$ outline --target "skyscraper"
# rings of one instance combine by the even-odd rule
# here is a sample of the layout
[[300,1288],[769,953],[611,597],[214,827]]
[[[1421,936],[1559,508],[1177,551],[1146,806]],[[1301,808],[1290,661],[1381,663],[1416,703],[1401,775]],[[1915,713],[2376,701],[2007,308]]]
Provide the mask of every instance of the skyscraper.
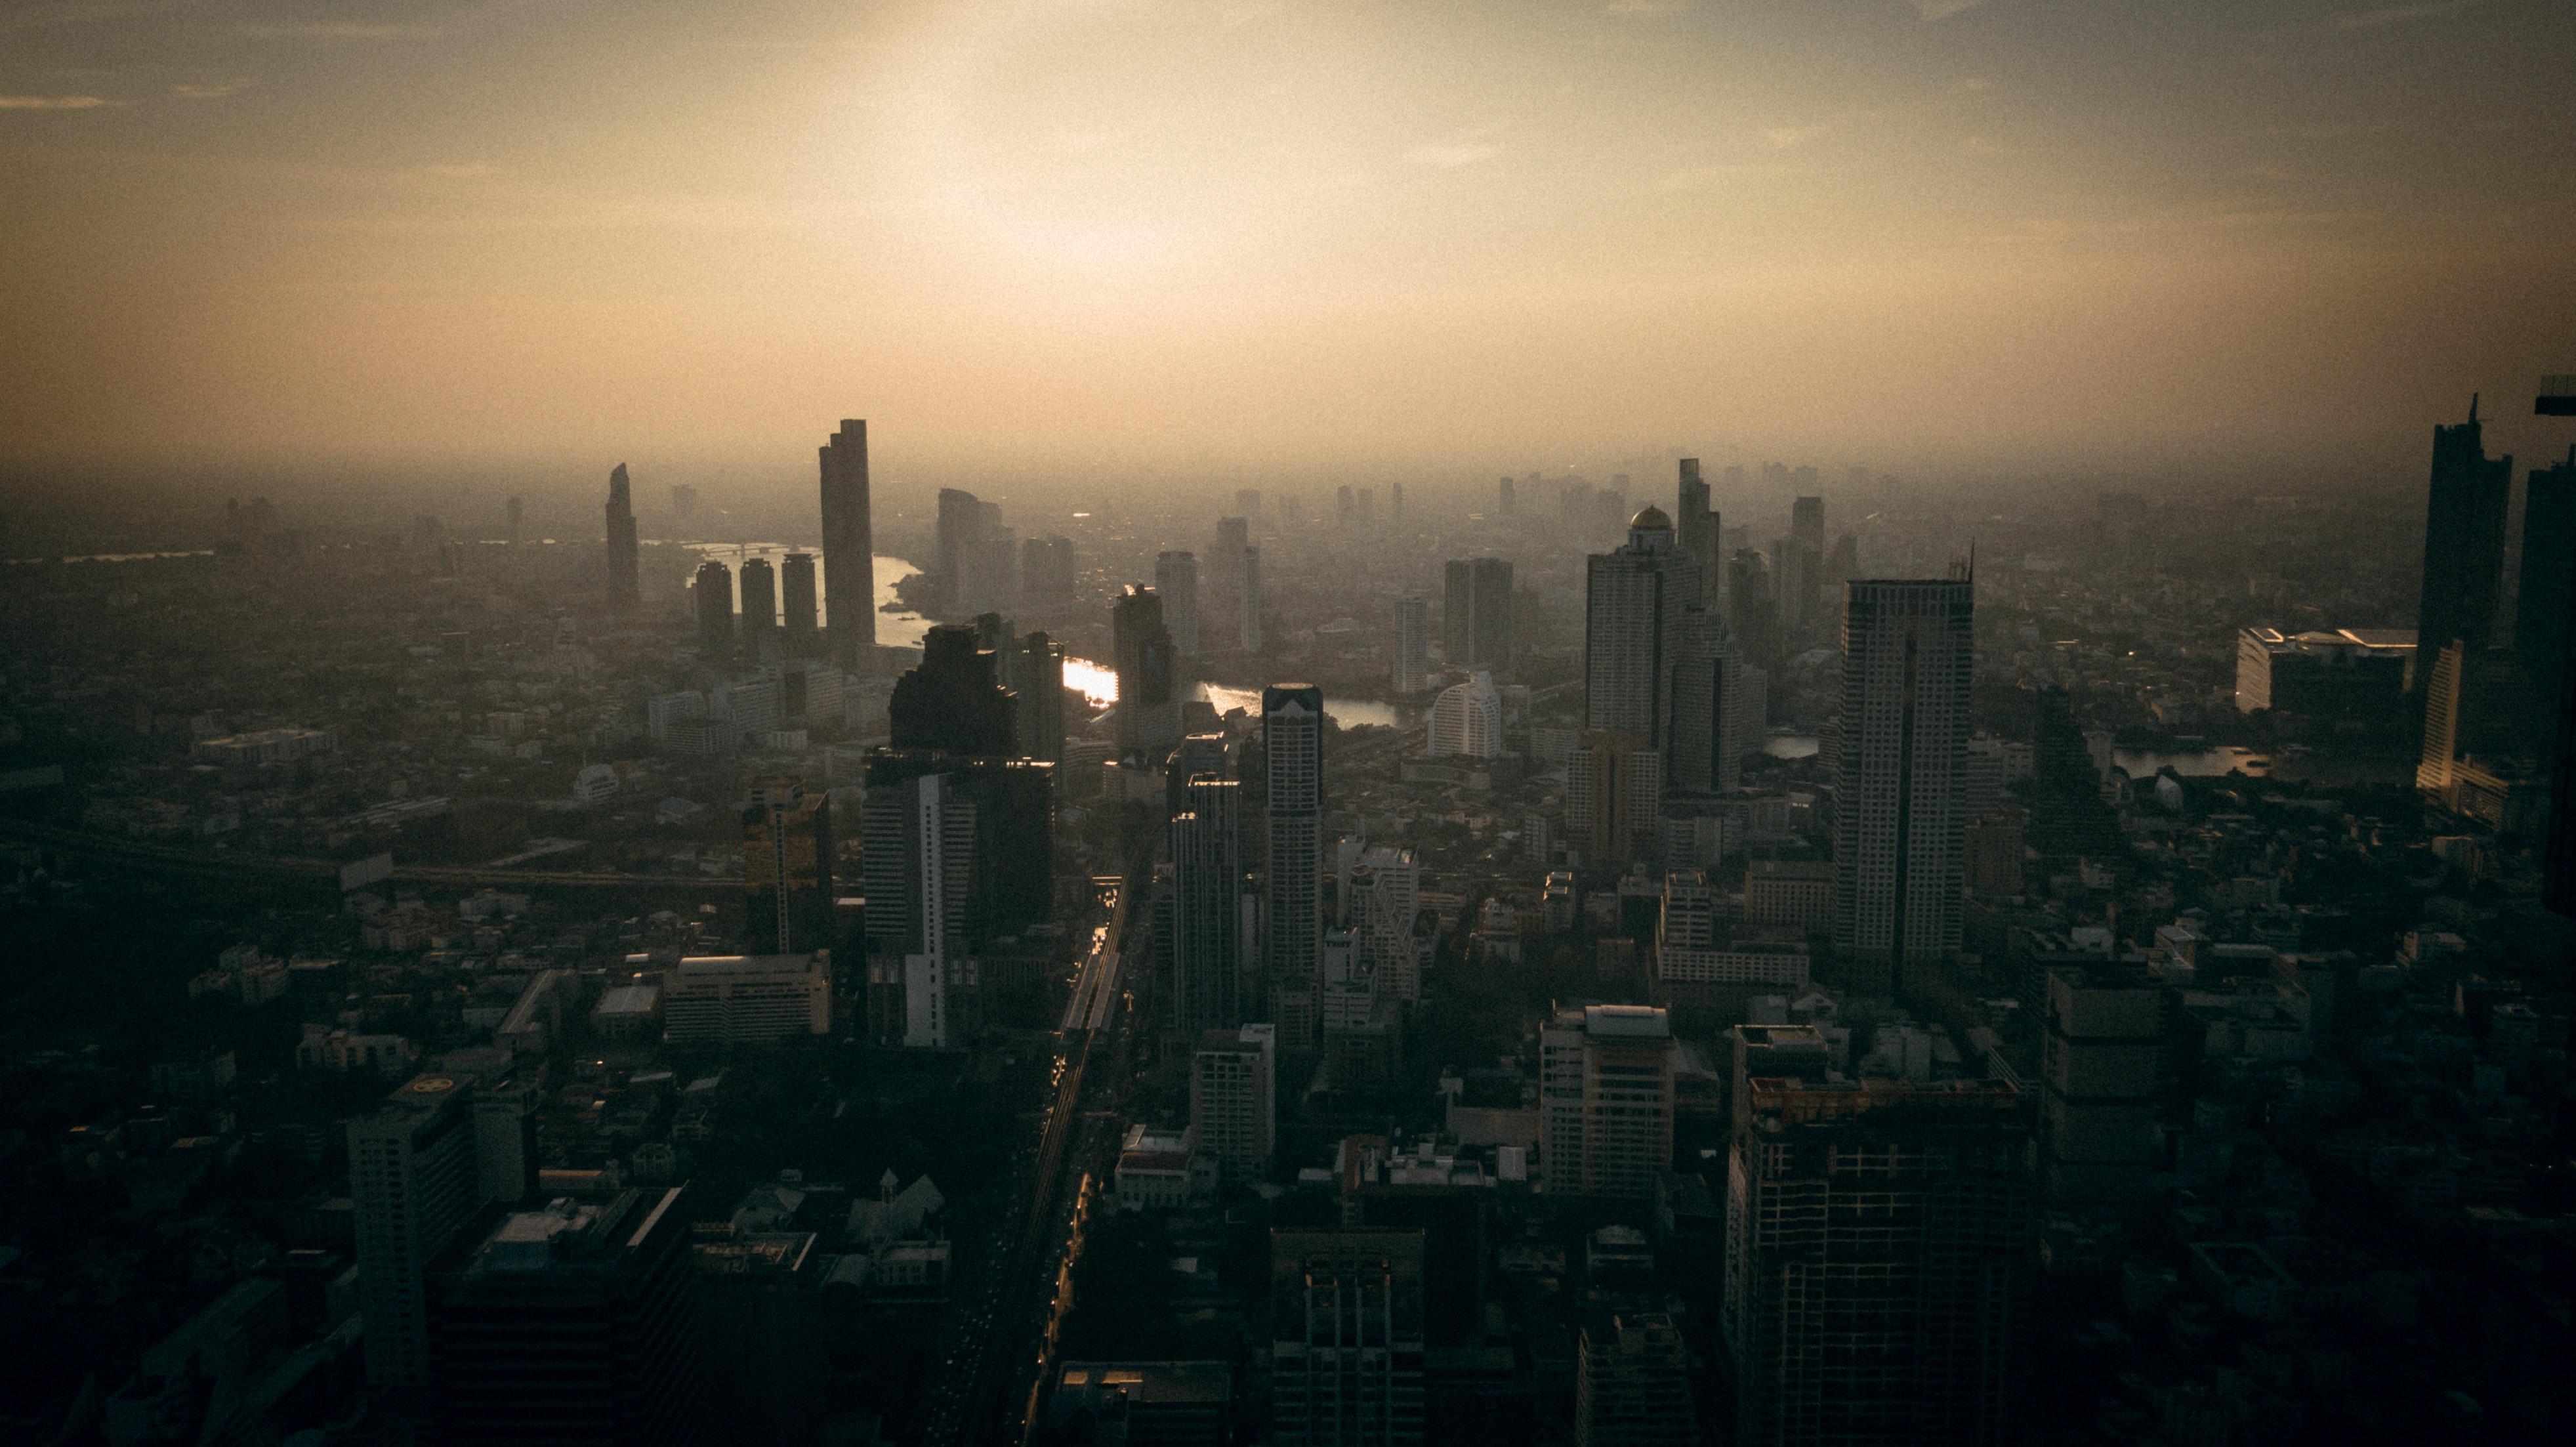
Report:
[[1053,765],[1043,763],[955,756],[934,751],[879,749],[870,755],[861,809],[868,948],[869,1035],[880,1043],[943,1047],[973,1028],[974,950],[1049,919],[1052,909]]
[[631,610],[640,602],[638,538],[627,469],[623,463],[614,466],[609,481],[609,493],[605,508],[607,584],[608,601],[612,609]]
[[828,792],[808,792],[792,777],[757,780],[742,811],[747,953],[763,955],[808,954],[833,947],[834,845]]
[[1515,516],[1516,510],[1515,483],[1513,477],[1505,476],[1497,479],[1496,514],[1498,518],[1511,518]]
[[1014,741],[1021,756],[1048,762],[1061,762],[1065,735],[1064,648],[1042,631],[1032,631],[1019,640],[1017,651],[1005,655],[1009,663],[1007,685],[1016,697],[1017,717]]
[[1302,1232],[1274,1229],[1271,1236],[1271,1280],[1273,1440],[1280,1447],[1418,1447],[1424,1440],[1424,1237],[1422,1232],[1358,1231]]
[[688,1447],[705,1440],[703,1343],[681,1186],[621,1191],[601,1198],[558,1197],[538,1210],[499,1213],[447,1255],[433,1283],[430,1310],[435,1414],[443,1441],[509,1447]]
[[1191,1127],[1198,1146],[1216,1156],[1222,1168],[1235,1179],[1258,1179],[1268,1166],[1276,1140],[1276,1030],[1270,1023],[1255,1023],[1229,1029],[1211,1029],[1201,1032],[1193,1055],[1191,1083]]
[[1663,754],[1632,733],[1595,729],[1584,731],[1568,755],[1566,805],[1567,844],[1583,853],[1585,863],[1621,863],[1656,850],[1661,830],[1661,798],[1665,775]]
[[1514,660],[1514,565],[1500,558],[1447,561],[1444,571],[1443,643],[1445,664],[1452,669],[1483,669],[1509,680]]
[[1669,1315],[1659,1312],[1626,1312],[1615,1316],[1603,1314],[1586,1321],[1580,1334],[1575,1399],[1574,1441],[1577,1447],[1696,1447],[1702,1440],[1690,1393],[1691,1355]]
[[1320,945],[1321,806],[1323,787],[1322,728],[1324,716],[1321,690],[1312,684],[1283,683],[1264,688],[1262,704],[1267,827],[1267,890],[1266,973],[1283,1048],[1302,1051],[1316,1044],[1316,977]]
[[1404,517],[1404,491],[1401,483],[1391,484],[1390,512],[1390,521],[1401,524]]
[[2554,720],[2570,637],[2571,610],[2576,610],[2576,447],[2571,447],[2567,461],[2554,467],[2533,469],[2527,476],[2513,643],[2543,719]]
[[1734,1080],[1735,1120],[1729,1160],[1722,1326],[1739,1398],[1734,1442],[1754,1447],[1950,1444],[1984,1447],[2006,1441],[2009,1359],[2016,1326],[2016,1267],[2025,1250],[2031,1196],[2028,1137],[2017,1090],[2001,1080],[1851,1082],[1746,1072]]
[[820,648],[818,592],[815,555],[793,550],[782,557],[780,577],[784,617],[783,641],[785,654],[791,658],[812,658],[818,656]]
[[392,1092],[373,1114],[352,1117],[346,1128],[359,1274],[360,1306],[366,1314],[365,1358],[368,1382],[377,1389],[422,1387],[430,1373],[427,1275],[433,1263],[486,1202],[514,1200],[534,1183],[534,1138],[526,1091],[511,1084],[483,1082],[448,1074],[423,1074]]
[[819,449],[824,588],[829,614],[827,619],[832,656],[846,668],[873,670],[877,638],[869,466],[865,420],[845,418],[838,433]]
[[2512,458],[2486,458],[2475,397],[2466,422],[2455,426],[2436,426],[2428,494],[2417,639],[2419,666],[2416,685],[2420,695],[2430,681],[2423,667],[2454,639],[2465,641],[2471,654],[2487,645],[2495,623],[2511,488]]
[[1664,745],[1669,730],[1672,669],[1690,642],[1685,610],[1699,603],[1698,565],[1677,547],[1671,521],[1651,504],[1634,515],[1624,547],[1588,558],[1586,622],[1586,726],[1635,736],[1654,748]]
[[1820,496],[1800,496],[1793,499],[1791,539],[1811,550],[1821,559],[1826,549],[1826,520],[1824,499]]
[[1421,997],[1419,958],[1415,948],[1414,922],[1419,911],[1420,867],[1413,849],[1381,844],[1367,849],[1350,870],[1350,926],[1364,971],[1372,978],[1378,999],[1418,1003]]
[[1695,604],[1685,609],[1683,649],[1674,663],[1670,695],[1671,725],[1667,749],[1667,777],[1673,788],[1698,793],[1726,792],[1739,786],[1743,754],[1762,733],[1762,686],[1757,673],[1744,664],[1730,628],[1713,604]]
[[1207,772],[1190,777],[1182,791],[1183,810],[1170,823],[1173,864],[1173,993],[1177,1028],[1187,1033],[1242,1024],[1243,923],[1241,915],[1243,872],[1237,783]]
[[774,568],[765,558],[755,556],[744,560],[738,576],[741,604],[741,626],[744,651],[755,660],[766,660],[775,650],[774,634],[778,617],[776,575]]
[[1860,965],[1872,992],[1904,971],[1946,963],[1958,948],[1961,930],[1963,805],[1972,659],[1973,583],[1965,580],[1859,581],[1851,584],[1845,625],[1839,764],[1837,769],[1835,943],[1838,953]]
[[1651,1199],[1660,1175],[1670,1169],[1673,1146],[1674,1044],[1667,1011],[1647,1006],[1598,1005],[1560,1011],[1542,1028],[1540,1098],[1542,1188],[1546,1194]]
[[1257,653],[1263,645],[1263,617],[1260,551],[1258,546],[1248,546],[1242,550],[1242,592],[1239,611],[1238,646],[1247,653]]
[[1197,558],[1192,552],[1166,550],[1158,553],[1155,570],[1155,590],[1161,599],[1164,625],[1171,637],[1178,660],[1194,663],[1200,653],[1201,639],[1200,583]]
[[1456,756],[1474,760],[1490,760],[1501,755],[1503,744],[1502,709],[1489,675],[1480,669],[1467,681],[1443,690],[1434,701],[1427,729],[1426,754],[1433,758]]
[[996,653],[983,647],[976,628],[968,625],[936,625],[925,633],[922,662],[898,677],[888,707],[893,748],[930,749],[970,757],[1009,757],[1017,754],[1017,700],[997,682]]
[[1680,459],[1675,523],[1678,547],[1700,567],[1700,602],[1713,609],[1718,606],[1723,576],[1721,565],[1722,533],[1720,516],[1711,503],[1710,487],[1703,478],[1699,458]]
[[1425,687],[1429,670],[1428,645],[1428,600],[1418,595],[1405,595],[1396,599],[1392,687],[1396,695],[1409,697],[1420,693]]
[[709,559],[699,565],[693,580],[693,601],[698,631],[699,650],[702,659],[719,660],[732,657],[735,642],[733,586],[731,570],[720,561]]
[[1164,622],[1161,599],[1151,587],[1130,584],[1113,606],[1113,651],[1118,683],[1116,738],[1122,756],[1160,760],[1181,736],[1179,687],[1174,644]]

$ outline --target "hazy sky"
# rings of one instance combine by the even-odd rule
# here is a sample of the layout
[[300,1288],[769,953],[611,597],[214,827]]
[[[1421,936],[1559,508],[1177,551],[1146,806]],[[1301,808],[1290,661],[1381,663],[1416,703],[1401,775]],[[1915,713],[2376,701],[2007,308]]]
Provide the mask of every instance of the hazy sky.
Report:
[[593,461],[658,455],[801,467],[839,416],[869,416],[882,466],[923,470],[1401,465],[1480,470],[1689,447],[1715,459],[2007,465],[2020,458],[2206,456],[2234,447],[2421,465],[2429,424],[2486,390],[2500,448],[2564,447],[2567,437],[2527,417],[2538,373],[2576,370],[2576,11],[2563,0],[1606,0],[1205,0],[555,0],[551,3],[9,0],[0,29],[0,454],[19,459],[412,455]]

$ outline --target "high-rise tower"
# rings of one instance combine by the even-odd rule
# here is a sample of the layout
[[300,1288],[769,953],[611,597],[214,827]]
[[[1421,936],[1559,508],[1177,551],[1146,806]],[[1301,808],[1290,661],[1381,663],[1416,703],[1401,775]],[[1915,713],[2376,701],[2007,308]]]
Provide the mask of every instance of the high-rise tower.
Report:
[[1835,944],[1838,952],[1863,967],[1864,993],[1876,993],[1898,972],[1946,963],[1959,947],[1962,919],[1965,750],[1971,686],[1973,583],[1962,579],[1852,582],[1846,616],[1837,797]]
[[2428,495],[2417,639],[2416,690],[2420,698],[2430,680],[2425,665],[2456,638],[2473,654],[2488,643],[2496,615],[2511,486],[2512,458],[2486,458],[2474,397],[2466,423],[2436,427]]
[[834,847],[828,792],[807,792],[792,778],[757,780],[741,814],[748,949],[753,954],[808,954],[833,947]]
[[1283,1048],[1302,1050],[1313,1047],[1319,1023],[1316,979],[1321,941],[1320,904],[1323,700],[1320,688],[1310,684],[1283,683],[1264,688],[1262,702],[1267,828],[1268,891],[1266,969]]
[[1701,603],[1716,608],[1722,583],[1720,515],[1711,504],[1710,487],[1703,478],[1699,458],[1680,459],[1675,525],[1679,548],[1700,566]]
[[1685,611],[1699,603],[1698,565],[1678,548],[1670,519],[1651,504],[1633,516],[1626,546],[1588,559],[1586,626],[1586,727],[1629,734],[1657,748],[1665,745],[1670,727],[1670,693],[1673,666],[1683,657],[1692,632]]
[[1164,625],[1171,636],[1178,659],[1194,662],[1201,649],[1200,579],[1197,559],[1192,552],[1165,550],[1158,554],[1155,571],[1155,588],[1162,601]]
[[819,643],[819,616],[816,559],[812,553],[798,551],[785,554],[781,561],[780,580],[783,604],[785,653],[791,658],[810,658],[816,656]]
[[776,572],[767,559],[755,556],[744,560],[738,575],[742,635],[746,652],[755,660],[765,660],[771,648],[778,617]]
[[1115,737],[1122,755],[1160,761],[1181,736],[1179,687],[1173,641],[1164,621],[1160,596],[1151,588],[1131,584],[1113,606],[1113,651],[1118,684]]
[[1171,821],[1170,832],[1174,869],[1173,993],[1177,1027],[1187,1033],[1242,1024],[1242,868],[1237,783],[1203,772],[1186,781],[1182,811]]
[[734,645],[733,586],[731,570],[722,562],[710,558],[700,564],[693,581],[693,599],[701,657],[708,660],[730,658]]
[[830,612],[827,618],[832,655],[846,668],[873,667],[876,642],[876,591],[873,572],[871,507],[866,421],[847,418],[837,433],[819,449],[824,591]]
[[1392,687],[1396,695],[1410,697],[1423,692],[1429,668],[1428,649],[1428,599],[1417,595],[1405,595],[1396,600],[1396,609]]
[[1447,561],[1444,571],[1443,645],[1445,665],[1453,669],[1484,669],[1508,681],[1514,661],[1514,574],[1511,562],[1498,558]]
[[612,469],[605,512],[608,600],[612,609],[631,610],[641,601],[638,577],[638,538],[627,469],[622,462]]

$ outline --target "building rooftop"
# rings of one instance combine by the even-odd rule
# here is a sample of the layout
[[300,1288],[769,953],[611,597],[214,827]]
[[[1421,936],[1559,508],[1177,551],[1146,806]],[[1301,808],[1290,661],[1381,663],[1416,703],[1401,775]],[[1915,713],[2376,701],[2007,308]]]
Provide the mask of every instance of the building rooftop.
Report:
[[1669,1038],[1671,1031],[1667,1012],[1654,1006],[1597,1005],[1584,1008],[1584,1029],[1590,1035],[1647,1038]]
[[813,969],[816,954],[786,954],[782,955],[689,956],[680,961],[677,973],[686,978],[765,974],[803,974]]

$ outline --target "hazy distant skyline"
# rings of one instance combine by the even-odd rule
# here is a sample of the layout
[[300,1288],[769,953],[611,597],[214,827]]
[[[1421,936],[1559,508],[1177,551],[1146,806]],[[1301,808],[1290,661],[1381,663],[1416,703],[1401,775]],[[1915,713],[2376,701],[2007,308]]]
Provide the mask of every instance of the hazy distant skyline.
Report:
[[1973,465],[2255,454],[2418,469],[2428,429],[2487,393],[2491,450],[2557,454],[2566,429],[2528,416],[2538,374],[2576,369],[2576,15],[2552,0],[2400,4],[1850,0],[1366,3],[1105,0],[669,3],[19,3],[0,14],[0,461],[533,459],[578,466],[663,457],[784,476],[845,416],[869,416],[888,475],[1132,469],[1243,477],[1345,466],[1499,470],[1690,449],[1718,459]]

